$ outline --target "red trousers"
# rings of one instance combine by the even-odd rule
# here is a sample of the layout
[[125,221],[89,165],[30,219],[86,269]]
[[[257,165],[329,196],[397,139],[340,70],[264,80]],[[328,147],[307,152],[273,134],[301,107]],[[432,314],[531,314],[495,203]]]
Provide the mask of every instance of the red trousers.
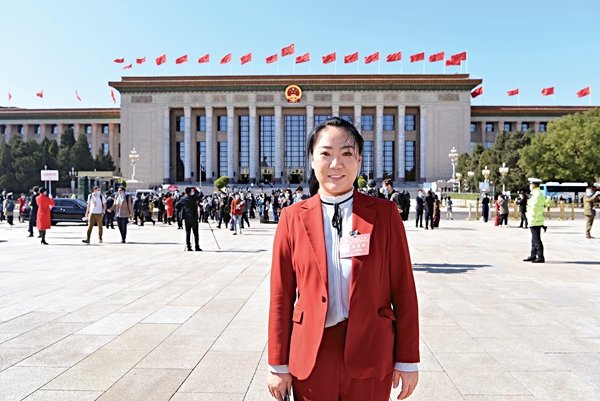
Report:
[[344,351],[347,323],[343,322],[335,326],[325,329],[314,369],[309,377],[305,380],[299,380],[293,377],[293,388],[295,401],[388,401],[390,396],[393,376],[393,370],[382,381],[376,378],[358,379],[351,378],[346,370],[344,359]]

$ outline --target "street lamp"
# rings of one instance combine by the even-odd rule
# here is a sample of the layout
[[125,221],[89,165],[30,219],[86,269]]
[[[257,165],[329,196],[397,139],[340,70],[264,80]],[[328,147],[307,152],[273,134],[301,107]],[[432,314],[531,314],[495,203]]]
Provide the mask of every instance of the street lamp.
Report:
[[452,165],[452,179],[456,178],[455,177],[455,169],[457,161],[458,161],[459,155],[455,147],[453,146],[450,151],[449,156],[448,154],[451,163]]
[[484,182],[489,182],[488,178],[489,178],[491,172],[490,171],[488,168],[487,164],[484,169],[481,171],[483,176],[484,176]]
[[69,175],[71,179],[71,193],[74,194],[75,192],[75,178],[77,177],[77,173],[74,168],[75,167],[71,167],[70,172],[69,170]]
[[461,191],[461,182],[462,174],[459,172],[458,172],[454,175],[456,175],[456,180],[458,183],[458,193],[462,192]]
[[[471,185],[471,181],[472,181],[475,174],[473,171],[468,171],[467,174],[469,178],[469,186],[473,185],[474,188],[475,186],[473,182]],[[471,189],[471,193],[472,191],[473,193],[472,188],[469,188]]]
[[132,177],[131,181],[136,181],[135,176],[135,167],[140,157],[134,146],[129,155],[130,163],[132,167]]
[[499,168],[499,173],[500,173],[502,177],[503,193],[505,192],[505,177],[508,173],[510,168],[506,167],[505,163],[503,163],[502,167]]

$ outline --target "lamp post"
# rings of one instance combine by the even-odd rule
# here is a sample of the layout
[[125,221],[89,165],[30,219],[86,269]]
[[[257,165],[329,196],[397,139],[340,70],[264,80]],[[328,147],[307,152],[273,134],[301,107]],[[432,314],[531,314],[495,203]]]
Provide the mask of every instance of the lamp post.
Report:
[[456,180],[458,183],[458,193],[462,192],[461,191],[461,183],[462,173],[458,172],[454,175],[456,175]]
[[71,167],[70,172],[69,170],[69,175],[71,179],[71,193],[74,194],[75,192],[75,178],[77,177],[77,173],[74,168],[75,167]]
[[457,160],[458,162],[459,155],[455,147],[453,146],[450,151],[449,156],[448,154],[451,163],[452,165],[452,179],[456,178],[455,177],[455,171]]
[[130,163],[132,167],[132,177],[131,181],[136,181],[135,176],[135,167],[140,157],[134,146],[129,155]]
[[503,193],[505,193],[505,177],[508,173],[510,168],[506,167],[505,163],[503,163],[502,167],[499,168],[499,173],[501,174],[502,180]]
[[481,171],[483,176],[484,176],[484,182],[488,183],[490,181],[488,180],[491,172],[490,171],[488,168],[487,164],[484,169]]
[[468,170],[467,175],[469,179],[469,186],[472,193],[473,191],[473,189],[471,187],[472,184],[474,188],[474,183],[471,183],[475,174],[473,171],[469,171]]

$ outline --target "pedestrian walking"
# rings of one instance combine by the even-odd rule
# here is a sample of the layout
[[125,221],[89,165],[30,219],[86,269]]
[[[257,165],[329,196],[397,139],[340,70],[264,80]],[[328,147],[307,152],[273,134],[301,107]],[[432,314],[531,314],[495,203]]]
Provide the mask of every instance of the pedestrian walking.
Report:
[[527,212],[527,197],[524,191],[520,191],[519,197],[516,201],[516,203],[519,207],[520,217],[521,219],[519,228],[523,228],[527,229],[528,227]]
[[133,203],[130,195],[126,194],[125,190],[122,186],[118,188],[117,195],[114,200],[113,211],[115,215],[117,221],[117,225],[121,236],[121,243],[126,243],[127,232],[127,228],[129,220],[133,215]]
[[113,207],[114,203],[114,198],[112,194],[112,192],[108,191],[106,195],[106,212],[104,216],[104,220],[106,229],[115,229],[114,225],[115,213]]
[[181,213],[182,219],[185,223],[186,243],[186,251],[192,251],[191,242],[191,232],[194,235],[195,251],[202,251],[199,245],[198,220],[198,208],[200,199],[194,187],[185,187],[185,194],[177,203],[176,207]]
[[589,186],[586,190],[586,193],[583,198],[584,211],[584,215],[586,224],[585,230],[587,239],[592,239],[591,231],[592,227],[595,217],[596,212],[594,208],[594,204],[597,200],[600,195],[600,191],[594,191],[593,187]]
[[4,221],[5,217],[4,212],[4,208],[3,204],[6,198],[6,190],[2,190],[0,193],[0,223]]
[[545,229],[544,222],[544,214],[545,198],[539,187],[541,180],[536,178],[529,178],[531,194],[527,206],[527,217],[530,225],[531,237],[531,252],[529,257],[523,260],[527,262],[540,263],[545,263],[544,248],[541,238],[541,228]]
[[8,224],[12,227],[14,223],[14,218],[15,202],[13,198],[13,194],[9,192],[6,196],[6,198],[3,203],[3,207],[6,218]]
[[36,218],[36,225],[40,234],[41,240],[41,245],[49,245],[46,241],[46,231],[51,228],[51,209],[55,204],[54,200],[49,197],[46,192],[45,188],[39,189],[39,194],[36,198],[37,209]]
[[412,393],[418,381],[419,337],[417,299],[407,241],[402,220],[394,204],[360,193],[357,189],[357,179],[362,160],[363,138],[353,125],[335,116],[314,128],[307,142],[312,169],[310,183],[311,198],[283,209],[274,239],[272,262],[268,337],[269,391],[276,400],[283,400],[287,393],[292,392],[296,400],[388,401],[392,387],[402,382],[401,399]]
[[482,199],[482,217],[484,222],[487,223],[489,219],[489,209],[490,199],[487,193],[484,193]]
[[430,225],[432,230],[434,229],[434,224],[433,220],[434,216],[434,210],[435,198],[433,192],[430,190],[428,190],[427,194],[424,201],[425,205],[425,218],[426,220],[425,225],[426,223],[425,229],[428,230]]
[[499,221],[499,225],[502,226],[503,225],[508,226],[509,206],[509,202],[506,196],[502,195],[498,195],[498,207]]
[[171,225],[173,220],[175,211],[173,198],[171,194],[172,193],[167,193],[164,202],[165,213],[166,217],[166,221],[168,225]]
[[447,220],[453,220],[453,202],[451,198],[451,196],[447,196],[446,201],[446,216]]
[[423,228],[423,216],[425,204],[424,205],[425,200],[425,196],[422,190],[420,188],[416,197],[416,227],[419,228]]
[[239,233],[242,234],[241,220],[243,212],[244,202],[241,198],[239,193],[235,193],[230,207],[230,213],[233,223],[233,235],[237,235],[239,228]]
[[39,187],[35,185],[32,189],[32,193],[30,203],[30,211],[28,231],[29,233],[28,237],[34,237],[34,233],[33,229],[37,224],[37,218],[38,206],[36,200],[37,196],[39,196]]
[[86,239],[81,241],[89,245],[91,236],[94,226],[98,225],[99,243],[102,243],[103,231],[103,216],[106,210],[106,200],[99,187],[97,186],[93,188],[93,192],[88,197],[87,202],[87,206],[85,214],[88,224]]
[[18,202],[19,223],[23,223],[25,220],[25,218],[27,203],[26,197],[24,193],[21,193]]

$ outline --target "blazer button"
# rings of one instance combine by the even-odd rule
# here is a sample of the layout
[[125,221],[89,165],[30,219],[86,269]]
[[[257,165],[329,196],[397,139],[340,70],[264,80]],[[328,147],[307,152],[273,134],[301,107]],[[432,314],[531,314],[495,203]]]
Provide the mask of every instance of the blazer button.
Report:
[[321,299],[323,304],[324,303],[326,302],[326,297],[324,296],[323,295]]

